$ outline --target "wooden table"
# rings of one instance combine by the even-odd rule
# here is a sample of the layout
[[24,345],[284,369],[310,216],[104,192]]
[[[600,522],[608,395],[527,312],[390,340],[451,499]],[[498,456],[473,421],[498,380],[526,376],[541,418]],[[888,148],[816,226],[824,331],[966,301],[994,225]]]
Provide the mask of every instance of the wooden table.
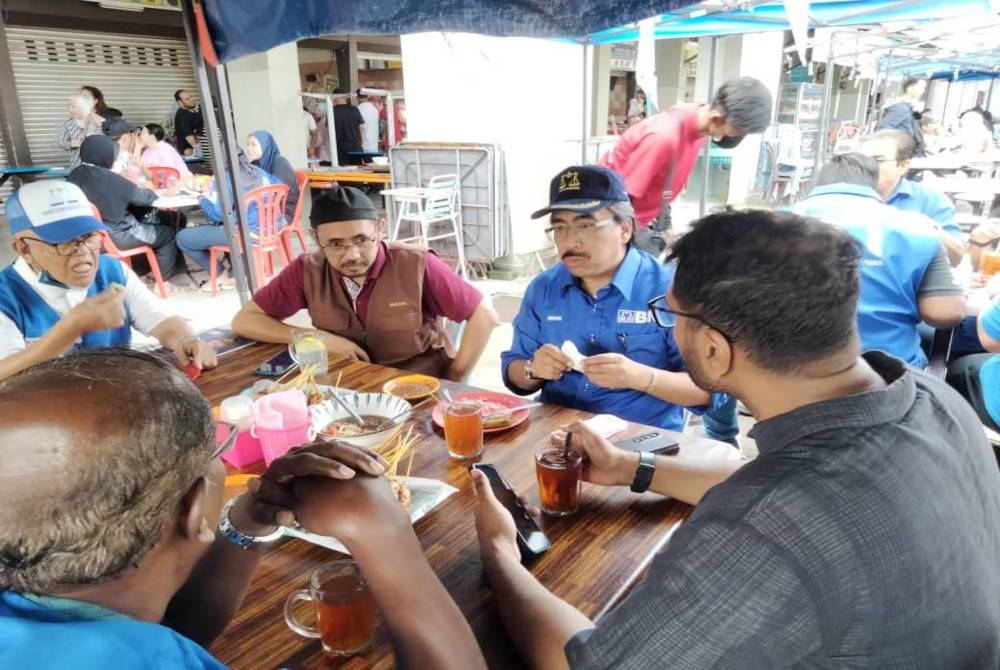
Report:
[[315,169],[306,172],[310,187],[319,188],[328,188],[335,183],[358,183],[391,184],[391,174],[387,171],[375,171],[366,169],[346,170],[333,168],[329,169]]
[[[580,511],[566,518],[542,520],[553,547],[532,566],[532,572],[544,585],[588,615],[595,618],[616,604],[639,582],[654,554],[663,546],[677,525],[690,514],[691,507],[653,494],[633,494],[623,487],[607,488],[584,484]],[[240,613],[209,650],[222,662],[238,670],[254,668],[393,668],[394,661],[385,626],[377,625],[373,647],[361,656],[338,661],[324,657],[318,641],[301,638],[286,627],[281,610],[290,592],[306,587],[313,569],[341,555],[293,538],[266,549]],[[474,498],[466,464],[448,459],[442,433],[434,427],[426,410],[413,421],[420,436],[413,474],[439,479],[460,489],[414,526],[428,560],[469,621],[491,668],[523,668],[501,623],[482,570],[473,519]],[[529,421],[506,432],[488,435],[483,461],[495,463],[511,485],[537,503],[533,456],[538,447],[547,443],[549,432],[568,422],[589,417],[589,413],[548,405],[533,410]],[[213,405],[253,384],[252,369],[282,348],[276,345],[256,345],[221,360],[218,369],[206,372],[197,382]],[[331,384],[343,370],[342,386],[365,391],[379,390],[383,383],[403,373],[399,370],[331,357],[329,377],[320,380]],[[682,457],[703,457],[708,453],[735,454],[731,447],[702,438],[680,436]],[[455,393],[471,389],[460,384],[442,382]],[[633,424],[623,436],[641,433],[645,428]],[[260,472],[261,463],[244,471]]]

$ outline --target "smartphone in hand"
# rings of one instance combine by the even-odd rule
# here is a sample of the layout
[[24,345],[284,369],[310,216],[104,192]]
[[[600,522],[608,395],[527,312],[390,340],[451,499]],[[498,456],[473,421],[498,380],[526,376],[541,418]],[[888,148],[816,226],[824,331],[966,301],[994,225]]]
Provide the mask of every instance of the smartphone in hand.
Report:
[[487,463],[475,463],[470,467],[481,472],[487,477],[494,494],[505,509],[511,513],[515,523],[517,538],[517,542],[524,558],[534,559],[550,548],[550,542],[533,518],[527,512],[523,505],[518,501],[515,493],[508,483],[502,477],[494,465]]

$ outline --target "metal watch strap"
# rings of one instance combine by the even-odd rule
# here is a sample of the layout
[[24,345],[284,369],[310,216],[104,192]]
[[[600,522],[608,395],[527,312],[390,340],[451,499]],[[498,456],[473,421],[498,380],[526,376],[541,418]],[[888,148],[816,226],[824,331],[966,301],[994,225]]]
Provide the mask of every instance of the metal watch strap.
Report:
[[523,367],[523,376],[526,381],[533,381],[538,380],[532,375],[533,359],[527,359]]
[[652,481],[655,470],[655,453],[643,451],[639,455],[639,461],[636,473],[630,488],[631,492],[640,493],[647,491]]
[[284,529],[280,526],[273,532],[263,536],[254,536],[246,535],[234,527],[231,523],[229,517],[230,511],[238,498],[232,498],[224,507],[220,515],[218,527],[218,531],[224,538],[242,549],[249,549],[264,543],[271,542],[281,538],[284,533]]

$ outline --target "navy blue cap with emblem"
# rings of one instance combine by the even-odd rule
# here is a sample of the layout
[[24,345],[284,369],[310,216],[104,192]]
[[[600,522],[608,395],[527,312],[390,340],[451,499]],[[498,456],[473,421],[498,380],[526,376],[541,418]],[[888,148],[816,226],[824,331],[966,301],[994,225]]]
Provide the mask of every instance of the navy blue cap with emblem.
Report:
[[554,177],[550,185],[550,202],[548,206],[533,213],[530,218],[536,219],[556,210],[566,210],[584,213],[590,213],[603,209],[616,202],[629,202],[629,197],[624,180],[620,175],[607,167],[595,165],[569,166]]

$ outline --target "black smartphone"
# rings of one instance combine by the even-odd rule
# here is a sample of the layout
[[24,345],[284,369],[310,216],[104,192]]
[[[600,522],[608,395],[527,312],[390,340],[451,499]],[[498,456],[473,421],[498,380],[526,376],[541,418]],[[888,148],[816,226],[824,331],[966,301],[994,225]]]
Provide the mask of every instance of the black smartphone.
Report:
[[254,370],[254,374],[269,377],[277,377],[283,375],[295,366],[296,364],[291,355],[286,349],[259,366]]
[[535,521],[518,501],[515,492],[499,473],[494,465],[487,463],[474,463],[471,468],[479,471],[486,475],[494,494],[500,502],[511,514],[515,523],[518,545],[524,557],[533,559],[545,552],[550,546],[549,540],[538,526]]
[[624,450],[633,451],[642,451],[651,452],[655,454],[667,455],[676,454],[679,450],[679,444],[676,438],[662,431],[653,431],[616,442],[614,446]]

